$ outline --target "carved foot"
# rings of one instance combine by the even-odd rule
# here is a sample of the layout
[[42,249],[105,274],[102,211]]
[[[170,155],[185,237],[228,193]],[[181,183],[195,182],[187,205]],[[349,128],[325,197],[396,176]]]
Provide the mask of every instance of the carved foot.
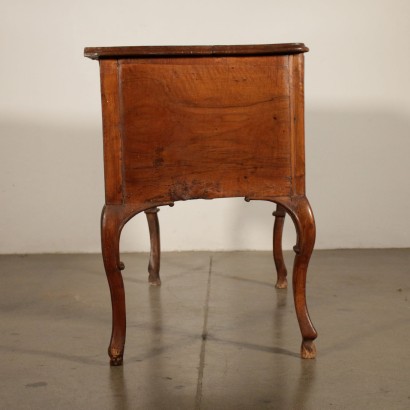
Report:
[[113,366],[121,366],[123,363],[123,357],[124,349],[120,349],[112,347],[109,347],[108,352],[110,359],[110,365]]
[[302,341],[301,350],[301,357],[304,359],[315,359],[316,357],[316,347],[313,341],[314,340],[304,340]]
[[151,276],[150,274],[148,278],[149,284],[149,285],[154,286],[159,286],[161,285],[161,281],[160,278]]
[[273,233],[273,256],[277,272],[277,282],[275,286],[278,289],[287,289],[287,272],[283,257],[282,244],[282,237],[283,229],[286,213],[285,208],[278,204],[275,212],[273,212],[273,216],[275,216],[274,228]]
[[286,278],[278,278],[276,283],[275,286],[278,289],[287,289],[288,285],[288,283]]
[[121,366],[123,363],[123,356],[122,354],[117,356],[111,356],[110,352],[109,351],[110,359],[110,365],[113,366]]

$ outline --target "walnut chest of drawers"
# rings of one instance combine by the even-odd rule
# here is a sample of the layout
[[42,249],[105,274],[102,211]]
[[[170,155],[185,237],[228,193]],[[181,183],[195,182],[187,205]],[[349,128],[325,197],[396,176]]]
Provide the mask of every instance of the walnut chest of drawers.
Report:
[[159,286],[160,238],[157,212],[160,206],[172,206],[178,201],[235,197],[243,197],[246,201],[263,200],[276,204],[273,244],[273,252],[277,273],[277,288],[287,288],[286,271],[282,254],[281,239],[285,213],[289,214],[298,230],[292,281],[296,312],[302,335],[302,358],[315,358],[314,340],[317,335],[307,312],[305,291],[307,267],[315,242],[315,222],[305,191],[304,106],[304,53],[308,51],[304,44],[227,46],[94,47],[85,49],[85,56],[99,61],[101,81],[105,183],[105,204],[102,214],[101,230],[103,259],[111,293],[113,322],[109,353],[112,365],[122,364],[125,340],[126,318],[124,287],[121,272],[124,266],[120,261],[119,243],[121,231],[125,223],[138,213],[146,212],[151,238],[151,252],[149,266],[149,283]]

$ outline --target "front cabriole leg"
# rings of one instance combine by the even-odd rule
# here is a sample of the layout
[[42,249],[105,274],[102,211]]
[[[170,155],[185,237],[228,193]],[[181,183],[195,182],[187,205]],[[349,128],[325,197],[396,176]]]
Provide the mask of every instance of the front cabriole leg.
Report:
[[305,196],[296,196],[294,197],[246,197],[245,201],[256,200],[265,200],[273,202],[283,207],[291,217],[295,225],[297,233],[297,243],[294,249],[296,253],[293,269],[293,276],[292,280],[294,300],[296,313],[302,336],[301,357],[305,359],[312,359],[316,357],[316,349],[313,341],[317,338],[317,333],[310,319],[306,302],[306,277],[309,261],[313,250],[316,234],[315,223],[313,213],[309,203]]
[[112,204],[103,206],[101,218],[101,232],[102,254],[111,296],[112,312],[112,330],[108,353],[110,357],[110,364],[114,366],[122,365],[123,359],[126,331],[126,319],[125,296],[123,280],[121,272],[124,268],[124,264],[120,260],[120,251],[119,247],[121,231],[126,222],[138,213],[148,208],[145,204],[134,205]]
[[162,205],[168,205],[172,206],[174,202],[165,202],[163,203],[113,204],[105,205],[102,210],[101,223],[101,236],[103,260],[111,295],[112,311],[112,330],[110,342],[108,350],[111,365],[117,366],[122,364],[124,351],[126,331],[126,321],[125,298],[123,279],[120,271],[124,269],[124,265],[120,260],[120,251],[119,247],[121,231],[126,222],[140,212]]
[[112,309],[112,331],[111,338],[108,350],[111,365],[117,366],[122,364],[125,341],[126,325],[125,299],[124,286],[121,271],[124,267],[119,258],[119,248],[120,234],[123,223],[123,210],[121,205],[105,205],[102,212],[101,223],[101,232],[102,252],[104,264],[111,295]]
[[290,215],[295,225],[297,233],[297,243],[294,249],[296,253],[294,262],[292,283],[293,287],[294,300],[297,317],[302,335],[301,357],[305,359],[311,359],[316,357],[316,348],[313,342],[317,338],[317,333],[310,319],[306,302],[306,278],[309,261],[314,247],[316,233],[315,224],[313,213],[309,203],[305,196],[298,196],[279,203],[284,206]]

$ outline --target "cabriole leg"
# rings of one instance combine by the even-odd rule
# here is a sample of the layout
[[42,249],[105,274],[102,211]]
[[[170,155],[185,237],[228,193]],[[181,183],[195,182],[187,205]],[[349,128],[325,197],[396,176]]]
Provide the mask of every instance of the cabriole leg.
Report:
[[110,344],[108,348],[108,354],[110,357],[110,364],[113,366],[118,366],[122,364],[124,352],[126,323],[124,283],[122,279],[121,270],[125,268],[120,259],[120,236],[122,224],[120,206],[116,205],[106,205],[103,209],[101,217],[101,240],[103,260],[111,295],[112,315],[112,328]]
[[316,231],[314,217],[309,203],[306,197],[302,196],[292,199],[286,207],[295,224],[297,232],[297,244],[294,249],[296,253],[294,262],[292,283],[293,281],[293,289],[295,308],[303,339],[301,349],[301,356],[305,359],[311,359],[316,357],[316,349],[313,341],[317,338],[317,333],[310,319],[306,302],[306,276],[309,262],[314,246]]
[[150,240],[150,256],[148,268],[149,276],[149,283],[152,285],[160,285],[161,283],[159,274],[160,268],[160,233],[158,216],[159,208],[152,208],[145,211],[148,223],[149,228]]
[[101,235],[103,260],[111,295],[112,311],[112,331],[111,338],[108,350],[111,365],[117,366],[122,364],[124,350],[126,330],[126,322],[125,299],[124,286],[121,271],[125,267],[119,258],[119,245],[121,229],[124,223],[124,213],[121,205],[107,205],[103,208],[101,220]]
[[276,211],[272,213],[275,218],[273,233],[273,256],[277,272],[277,279],[276,288],[281,289],[287,288],[287,272],[283,257],[282,244],[282,236],[284,223],[286,214],[286,210],[281,205],[277,204]]
[[119,245],[121,232],[123,227],[127,221],[140,212],[146,211],[148,220],[151,238],[151,256],[149,268],[151,277],[159,283],[159,255],[160,251],[159,242],[159,227],[157,215],[158,209],[156,206],[163,205],[173,206],[172,202],[154,204],[156,207],[149,209],[146,203],[105,205],[102,212],[101,221],[101,235],[103,260],[111,295],[112,311],[112,331],[111,338],[108,350],[111,365],[117,366],[122,364],[124,351],[126,331],[126,321],[125,298],[124,286],[121,271],[125,268],[120,259]]

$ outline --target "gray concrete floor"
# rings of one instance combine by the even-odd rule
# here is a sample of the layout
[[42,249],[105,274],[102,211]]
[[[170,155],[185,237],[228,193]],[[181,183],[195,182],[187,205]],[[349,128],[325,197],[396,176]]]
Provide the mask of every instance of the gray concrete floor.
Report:
[[[269,252],[240,252],[220,253],[200,252],[163,254],[161,271],[163,284],[160,288],[150,287],[146,281],[147,254],[125,254],[122,258],[126,265],[124,276],[127,297],[128,325],[124,367],[110,368],[106,351],[111,328],[111,316],[109,294],[100,255],[57,255],[1,256],[0,332],[0,409],[328,409],[410,409],[410,250],[345,250],[341,251],[315,251],[308,276],[308,303],[312,319],[319,332],[317,342],[318,356],[316,360],[299,359],[300,334],[294,311],[291,290],[275,290],[272,258]],[[293,254],[286,253],[287,266],[291,266]]]

